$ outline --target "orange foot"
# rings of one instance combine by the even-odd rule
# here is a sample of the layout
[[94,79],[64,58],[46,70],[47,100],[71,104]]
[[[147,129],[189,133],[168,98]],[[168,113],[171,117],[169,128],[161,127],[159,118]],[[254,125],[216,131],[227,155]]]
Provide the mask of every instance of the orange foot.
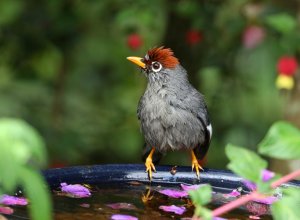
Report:
[[141,200],[142,198],[143,203],[146,203],[152,200],[153,199],[153,195],[151,195],[151,189],[149,188],[147,189],[145,194],[143,194]]
[[199,163],[192,149],[191,153],[192,159],[192,170],[194,170],[195,168],[196,175],[199,180],[200,178],[200,170],[204,170],[203,169]]
[[156,172],[155,166],[154,165],[152,161],[152,157],[155,150],[155,148],[152,148],[152,149],[150,153],[146,159],[145,163],[146,169],[145,173],[146,172],[148,173],[148,177],[151,182],[152,178],[152,171]]

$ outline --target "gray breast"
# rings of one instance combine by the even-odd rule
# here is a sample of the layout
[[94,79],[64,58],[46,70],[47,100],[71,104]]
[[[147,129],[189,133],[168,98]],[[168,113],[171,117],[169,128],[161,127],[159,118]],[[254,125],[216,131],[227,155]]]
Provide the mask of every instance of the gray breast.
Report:
[[170,94],[164,89],[162,88],[158,91],[145,90],[146,91],[139,104],[138,115],[141,122],[141,129],[147,143],[162,152],[169,150],[169,149],[176,150],[184,148],[187,149],[193,149],[198,144],[204,142],[204,129],[201,123],[193,113],[183,108],[179,108],[171,104]]

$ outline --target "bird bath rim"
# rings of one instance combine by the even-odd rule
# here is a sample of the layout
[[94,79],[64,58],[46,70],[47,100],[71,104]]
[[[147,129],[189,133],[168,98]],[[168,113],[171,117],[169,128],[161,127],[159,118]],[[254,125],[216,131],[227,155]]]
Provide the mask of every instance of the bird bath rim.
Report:
[[[61,183],[66,182],[69,184],[77,184],[75,183],[84,184],[118,184],[136,181],[141,183],[155,185],[173,185],[175,186],[181,184],[197,184],[208,183],[213,187],[222,189],[228,191],[242,187],[243,191],[247,192],[247,188],[243,183],[241,178],[229,171],[225,170],[209,169],[205,168],[200,175],[200,180],[197,179],[195,173],[191,171],[191,167],[181,166],[176,167],[176,174],[174,175],[170,172],[173,166],[166,165],[156,166],[157,172],[153,174],[151,183],[149,182],[148,177],[143,164],[102,164],[104,165],[78,166],[48,169],[43,171],[43,175],[51,188],[58,187]],[[295,180],[281,185],[284,187],[288,187],[293,186],[300,187],[300,181]]]

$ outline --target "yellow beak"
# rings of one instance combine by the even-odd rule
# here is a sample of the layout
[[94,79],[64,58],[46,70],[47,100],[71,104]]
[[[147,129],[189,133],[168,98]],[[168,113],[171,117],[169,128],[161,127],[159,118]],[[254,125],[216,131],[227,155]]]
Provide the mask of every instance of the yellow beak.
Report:
[[128,60],[143,68],[147,67],[145,66],[147,65],[143,62],[142,61],[143,58],[131,56],[132,57],[127,57]]

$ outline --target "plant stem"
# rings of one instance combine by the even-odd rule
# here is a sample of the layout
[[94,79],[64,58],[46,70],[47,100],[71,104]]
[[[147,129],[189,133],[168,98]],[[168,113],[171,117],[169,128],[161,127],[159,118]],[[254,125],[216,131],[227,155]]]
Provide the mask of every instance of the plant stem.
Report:
[[287,176],[284,176],[278,180],[273,182],[271,185],[272,188],[275,188],[281,185],[282,184],[294,179],[299,176],[300,176],[300,169],[298,170],[297,170],[291,173],[286,175]]
[[237,199],[222,206],[215,209],[212,213],[212,214],[214,217],[219,216],[223,214],[244,204],[256,198],[257,197],[257,193],[255,192],[253,192],[248,195],[243,196]]

